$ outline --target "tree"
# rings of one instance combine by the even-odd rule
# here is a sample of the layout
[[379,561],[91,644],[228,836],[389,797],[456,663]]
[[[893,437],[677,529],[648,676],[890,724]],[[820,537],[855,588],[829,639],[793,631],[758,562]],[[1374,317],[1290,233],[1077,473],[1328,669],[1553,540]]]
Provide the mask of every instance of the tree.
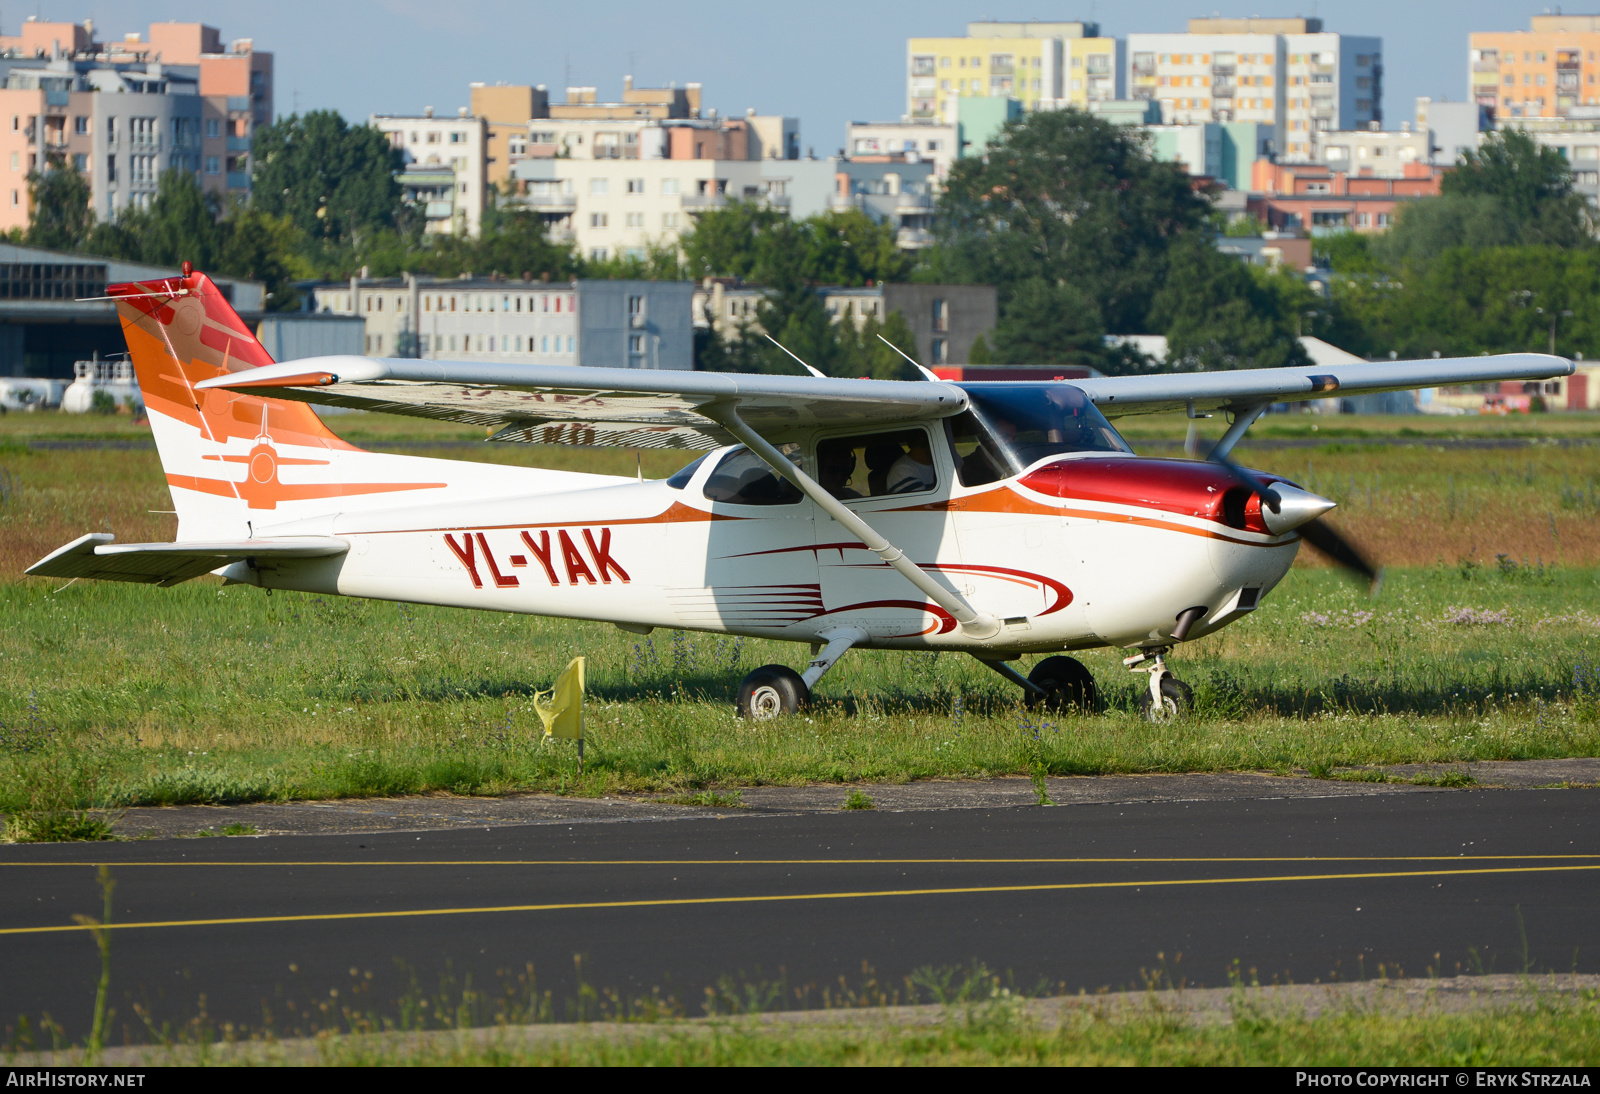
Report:
[[254,139],[253,201],[268,215],[288,217],[308,238],[346,242],[363,232],[395,226],[402,207],[400,187],[394,176],[403,167],[403,156],[377,128],[350,125],[335,111],[315,111],[302,115],[294,115],[257,130]]
[[1509,219],[1527,236],[1530,232],[1542,238],[1525,238],[1526,243],[1542,242],[1569,246],[1588,239],[1586,202],[1573,189],[1573,176],[1564,156],[1557,149],[1540,145],[1529,135],[1514,128],[1487,134],[1478,150],[1464,153],[1460,165],[1441,180],[1441,196],[1485,196],[1495,199]]
[[31,208],[30,222],[22,240],[26,245],[56,250],[75,250],[89,238],[95,223],[95,216],[90,204],[93,195],[88,180],[76,170],[63,166],[53,166],[42,172],[31,172],[27,178]]
[[1075,285],[1049,282],[1042,278],[1030,278],[1013,286],[1002,317],[995,329],[990,353],[997,364],[1080,364],[1099,365],[1104,353],[1105,328],[1097,301]]
[[910,261],[898,248],[894,229],[886,224],[876,223],[859,208],[825,212],[801,221],[799,238],[807,253],[802,266],[806,276],[816,283],[852,287],[904,280],[910,270]]
[[1207,370],[1270,367],[1309,364],[1297,340],[1292,318],[1284,315],[1276,299],[1239,260],[1219,254],[1205,238],[1195,235],[1178,243],[1169,257],[1166,283],[1152,303],[1151,319],[1168,337],[1168,365],[1185,370]]
[[143,261],[159,265],[179,266],[187,260],[200,270],[220,270],[226,231],[219,222],[219,209],[215,198],[205,193],[192,173],[169,169],[160,176],[157,193],[146,210],[128,212],[127,219],[140,235]]
[[268,310],[290,311],[299,308],[298,293],[294,286],[292,264],[303,240],[300,231],[286,218],[274,217],[257,208],[246,205],[236,205],[224,223],[225,237],[221,252],[220,272],[262,282],[266,285]]
[[938,243],[917,276],[919,280],[994,284],[999,288],[1003,327],[1023,322],[1011,303],[1021,286],[1029,282],[1029,299],[1036,299],[1041,284],[1090,304],[1107,330],[1119,333],[1144,333],[1151,299],[1164,280],[1166,251],[1175,240],[1204,228],[1211,204],[1177,164],[1156,162],[1139,132],[1075,110],[1035,112],[1008,124],[983,157],[959,160],[953,167],[939,205]]
[[755,275],[764,265],[767,236],[781,225],[789,224],[786,214],[754,203],[735,200],[720,209],[710,210],[700,215],[692,231],[679,238],[689,275],[695,279],[707,277],[735,277],[750,280],[766,280]]
[[1573,190],[1573,176],[1563,156],[1553,148],[1543,147],[1518,129],[1486,134],[1479,151],[1465,153],[1460,164],[1441,179],[1441,196],[1410,202],[1402,208],[1393,229],[1373,242],[1373,255],[1394,270],[1417,269],[1456,247],[1478,249],[1525,245],[1592,246],[1592,216],[1586,200]]

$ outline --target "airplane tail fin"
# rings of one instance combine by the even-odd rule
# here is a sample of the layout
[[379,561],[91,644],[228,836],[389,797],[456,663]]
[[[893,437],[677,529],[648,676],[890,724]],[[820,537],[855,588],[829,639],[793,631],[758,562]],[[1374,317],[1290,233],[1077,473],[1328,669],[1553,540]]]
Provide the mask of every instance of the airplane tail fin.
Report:
[[[329,510],[328,498],[440,487],[443,483],[349,480],[405,477],[415,459],[368,454],[336,437],[307,404],[219,390],[196,391],[194,385],[205,379],[275,363],[212,280],[186,265],[181,276],[108,286],[108,295],[114,298],[180,524],[180,539],[230,539],[251,537],[253,524],[285,521]],[[280,481],[279,467],[292,467],[290,483]]]

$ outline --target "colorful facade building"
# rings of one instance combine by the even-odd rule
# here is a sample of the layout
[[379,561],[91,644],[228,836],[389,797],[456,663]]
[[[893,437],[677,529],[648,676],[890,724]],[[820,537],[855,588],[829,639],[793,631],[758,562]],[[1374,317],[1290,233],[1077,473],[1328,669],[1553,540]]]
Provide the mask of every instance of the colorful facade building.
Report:
[[958,120],[956,103],[963,98],[1017,99],[1024,110],[1055,109],[1069,105],[1085,108],[1088,102],[1122,98],[1121,42],[1100,36],[1095,22],[969,22],[965,37],[920,37],[907,40],[907,120],[953,124]]
[[1491,111],[1495,121],[1503,123],[1513,119],[1566,117],[1575,107],[1600,106],[1600,15],[1544,15],[1532,17],[1528,31],[1472,33],[1469,37],[1469,93],[1478,104]]

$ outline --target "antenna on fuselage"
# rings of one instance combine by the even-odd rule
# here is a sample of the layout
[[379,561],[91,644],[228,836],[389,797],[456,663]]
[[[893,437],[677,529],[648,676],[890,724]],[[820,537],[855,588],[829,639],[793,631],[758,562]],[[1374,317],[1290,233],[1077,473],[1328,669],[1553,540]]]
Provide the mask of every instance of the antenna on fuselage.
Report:
[[897,346],[879,334],[877,338],[901,356],[921,373],[926,380],[938,382],[941,378],[905,353]]
[[790,351],[769,334],[764,335],[776,346],[804,368],[812,375],[819,378],[827,378],[825,374],[802,360],[796,355]]

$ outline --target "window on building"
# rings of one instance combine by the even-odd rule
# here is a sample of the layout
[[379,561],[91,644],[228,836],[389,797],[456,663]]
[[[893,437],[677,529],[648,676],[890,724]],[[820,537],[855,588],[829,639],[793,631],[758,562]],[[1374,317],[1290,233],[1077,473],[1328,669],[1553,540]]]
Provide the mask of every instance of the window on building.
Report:
[[630,228],[643,228],[644,224],[645,214],[641,212],[631,212],[626,214],[625,218],[626,226]]
[[590,180],[589,193],[593,196],[604,196],[608,194],[609,186],[609,179],[605,178],[593,178]]
[[949,332],[949,310],[948,301],[937,298],[932,301],[932,316],[933,330],[937,332]]
[[90,171],[89,160],[89,156],[86,154],[78,153],[73,155],[74,169],[80,173],[86,174]]
[[590,228],[606,228],[608,225],[608,215],[604,213],[592,213],[590,216]]
[[606,261],[608,253],[607,248],[603,247],[593,247],[590,252],[590,258],[594,261]]
[[205,120],[205,137],[213,139],[221,136],[220,125],[220,120],[215,118]]
[[221,173],[221,162],[219,157],[215,156],[207,156],[205,159],[205,173],[209,175],[217,175]]
[[626,193],[631,195],[636,194],[642,195],[645,191],[645,180],[641,178],[631,178],[626,181]]
[[680,180],[673,178],[664,178],[661,184],[661,192],[663,196],[672,196],[680,193]]
[[662,215],[662,228],[675,229],[679,227],[679,214],[675,213],[666,213]]
[[575,352],[575,336],[569,336],[566,337],[566,351],[569,355]]
[[85,135],[89,133],[89,124],[90,120],[88,116],[79,115],[74,117],[74,132],[79,135]]
[[632,354],[642,354],[644,351],[644,335],[633,334],[629,336],[629,352]]

